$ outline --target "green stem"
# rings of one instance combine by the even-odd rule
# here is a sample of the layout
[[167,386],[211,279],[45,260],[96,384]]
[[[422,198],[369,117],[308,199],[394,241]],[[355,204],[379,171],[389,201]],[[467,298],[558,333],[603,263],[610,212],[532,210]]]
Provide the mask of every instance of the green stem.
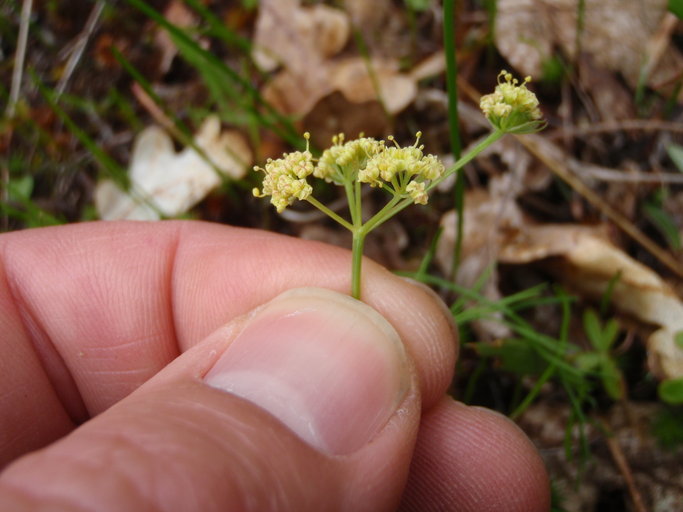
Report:
[[362,225],[362,210],[361,187],[361,183],[357,178],[354,182],[354,197],[355,209],[354,226],[358,229],[360,229]]
[[351,293],[352,297],[360,300],[361,296],[361,272],[364,242],[366,233],[362,230],[353,230],[352,253],[352,276]]
[[455,23],[455,0],[444,0],[443,5],[443,31],[446,66],[447,89],[448,99],[448,112],[449,128],[451,149],[455,158],[460,159],[462,149],[459,125],[457,79],[458,71],[456,52]]
[[445,171],[443,175],[430,183],[426,188],[427,192],[437,186],[452,174],[462,168],[476,157],[489,146],[501,138],[506,133],[495,128],[490,134],[470,151],[458,160],[449,168]]
[[[451,151],[457,160],[461,157],[462,146],[459,129],[458,97],[457,82],[458,69],[456,51],[455,24],[455,0],[443,0],[443,32],[446,66],[448,102],[448,115]],[[464,174],[460,173],[456,177],[456,182],[454,188],[454,205],[458,218],[451,270],[451,274],[455,275],[460,264],[462,248],[462,237],[464,222],[464,202],[465,180]]]
[[354,226],[337,214],[328,208],[313,197],[309,196],[306,200],[307,201],[314,206],[337,222],[350,231],[354,232]]
[[378,212],[365,223],[362,227],[364,233],[366,234],[382,223],[389,218],[394,215],[389,213],[392,209],[401,199],[399,195],[394,195],[390,201]]
[[351,224],[355,227],[360,224],[360,220],[358,216],[358,203],[355,192],[354,187],[350,179],[346,179],[346,175],[343,175],[345,179],[343,179],[344,187],[347,198],[348,206],[351,219]]

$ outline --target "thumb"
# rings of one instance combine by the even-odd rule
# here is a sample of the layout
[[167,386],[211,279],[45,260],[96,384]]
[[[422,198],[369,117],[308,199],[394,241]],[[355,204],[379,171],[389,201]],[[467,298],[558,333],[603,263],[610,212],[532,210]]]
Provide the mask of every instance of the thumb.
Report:
[[388,510],[396,507],[406,478],[421,412],[415,373],[396,332],[385,319],[364,303],[328,290],[307,288],[288,291],[254,312],[223,327],[176,360],[137,391],[52,446],[18,460],[0,476],[0,510],[122,510],[243,511],[290,510]]

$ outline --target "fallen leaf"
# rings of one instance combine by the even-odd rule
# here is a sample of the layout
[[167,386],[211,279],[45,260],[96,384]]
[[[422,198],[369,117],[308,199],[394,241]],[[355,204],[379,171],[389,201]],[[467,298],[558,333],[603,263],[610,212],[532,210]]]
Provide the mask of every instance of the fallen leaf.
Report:
[[388,114],[394,114],[402,110],[413,101],[417,92],[416,80],[408,74],[400,73],[397,65],[387,59],[364,59],[359,56],[343,58],[332,58],[345,46],[349,36],[350,24],[345,12],[322,5],[302,7],[298,0],[266,0],[261,3],[256,27],[255,48],[252,55],[258,66],[267,71],[272,71],[282,67],[261,91],[264,99],[284,114],[300,117],[309,114],[320,101],[337,91],[341,93],[349,104],[362,104],[372,101],[381,101]]
[[261,0],[254,38],[253,60],[263,71],[272,71],[282,65],[299,76],[317,75],[316,67],[326,59],[336,54],[346,45],[350,31],[350,25],[346,14],[341,10],[319,4],[308,7],[300,7],[300,0]]
[[174,217],[187,211],[205,197],[209,192],[220,184],[223,178],[219,172],[234,179],[243,177],[252,161],[252,153],[242,135],[236,132],[221,132],[220,121],[216,116],[210,116],[204,122],[195,136],[195,144],[216,167],[216,170],[191,146],[176,153],[170,136],[158,126],[151,126],[142,131],[135,140],[129,170],[131,192],[123,191],[113,181],[105,180],[99,183],[95,191],[95,203],[100,218],[104,220],[158,220],[161,216]]
[[638,83],[644,64],[650,67],[648,85],[655,87],[670,82],[671,77],[679,75],[683,69],[683,55],[670,44],[662,45],[659,36],[661,25],[666,23],[668,0],[585,0],[582,13],[583,27],[577,39],[579,4],[576,0],[498,0],[495,39],[499,52],[520,72],[526,75],[541,76],[544,63],[553,56],[555,48],[559,47],[571,60],[575,60],[577,48],[591,56],[597,66],[621,73],[633,88]]
[[408,75],[399,73],[396,65],[384,60],[374,60],[369,63],[360,57],[355,57],[336,61],[330,65],[330,81],[334,89],[339,90],[351,103],[361,103],[380,99],[387,111],[392,114],[398,113],[409,105],[414,99],[417,93],[417,86],[415,80]]
[[299,116],[307,115],[320,100],[336,91],[340,91],[348,102],[358,104],[374,101],[382,101],[387,112],[391,114],[398,113],[412,103],[417,93],[417,83],[407,74],[399,73],[394,65],[385,61],[373,61],[369,63],[360,57],[352,57],[323,63],[324,74],[302,77],[288,70],[280,71],[262,90],[263,98],[284,114]]
[[[662,278],[649,268],[633,259],[606,239],[605,229],[566,224],[534,224],[524,217],[514,201],[506,200],[504,195],[479,190],[467,195],[464,226],[463,263],[458,275],[458,283],[474,282],[488,266],[497,261],[506,264],[523,264],[554,257],[548,268],[567,286],[591,298],[598,299],[604,294],[617,274],[619,278],[614,285],[611,300],[614,307],[621,312],[658,328],[647,340],[648,364],[651,371],[660,379],[683,378],[683,349],[675,344],[676,333],[683,331],[683,303],[676,293]],[[449,269],[455,237],[456,214],[450,211],[442,219],[443,232],[437,250],[437,259],[445,271]],[[496,293],[495,283],[489,282],[486,286],[492,296]]]
[[364,35],[369,34],[374,34],[382,25],[385,21],[391,8],[391,0],[376,0],[369,2],[366,0],[344,0],[344,5],[345,9],[349,14],[353,23]]
[[399,59],[413,52],[413,38],[405,36],[411,31],[406,9],[396,7],[392,0],[344,0],[344,7],[352,22],[354,30],[361,36],[364,44],[371,55],[391,59]]

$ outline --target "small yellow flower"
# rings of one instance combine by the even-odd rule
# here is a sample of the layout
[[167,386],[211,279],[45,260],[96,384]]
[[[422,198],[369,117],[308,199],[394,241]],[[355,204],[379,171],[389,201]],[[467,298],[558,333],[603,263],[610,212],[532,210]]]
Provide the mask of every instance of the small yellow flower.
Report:
[[509,72],[502,70],[498,76],[498,84],[493,93],[483,96],[480,101],[480,108],[492,125],[502,131],[512,133],[529,133],[538,131],[545,126],[539,106],[538,100],[535,94],[527,89],[526,84],[531,81],[531,77],[526,77],[521,84]]
[[425,190],[425,182],[418,182],[412,181],[406,186],[406,191],[416,204],[420,204],[425,205],[428,201],[428,196]]
[[314,172],[314,165],[312,161],[312,155],[308,148],[309,133],[306,133],[307,145],[306,151],[300,151],[284,154],[283,158],[275,160],[268,159],[264,168],[254,167],[255,171],[261,171],[265,173],[261,190],[254,188],[252,192],[257,197],[271,196],[270,202],[274,205],[279,214],[296,200],[305,200],[312,192],[312,188],[305,179]]

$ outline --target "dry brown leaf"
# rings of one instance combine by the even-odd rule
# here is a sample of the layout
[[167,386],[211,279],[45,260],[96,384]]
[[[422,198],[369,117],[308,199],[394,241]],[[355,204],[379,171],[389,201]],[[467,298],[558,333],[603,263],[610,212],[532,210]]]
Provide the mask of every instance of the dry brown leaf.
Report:
[[[675,345],[676,332],[683,331],[683,303],[671,287],[649,268],[631,258],[603,237],[601,232],[594,229],[575,226],[553,226],[547,225],[529,228],[515,240],[514,245],[523,252],[535,249],[538,258],[554,255],[562,256],[562,260],[557,266],[557,273],[567,284],[592,297],[598,298],[604,294],[615,275],[619,272],[620,276],[613,288],[612,303],[615,308],[640,320],[661,327],[647,339],[648,363],[651,371],[660,379],[683,377],[683,350]],[[515,254],[511,244],[508,251],[501,251],[501,262],[513,262],[519,254]]]
[[[683,349],[675,345],[676,332],[683,331],[683,303],[671,287],[649,268],[634,260],[606,239],[603,229],[573,225],[535,225],[526,221],[513,201],[506,201],[502,195],[480,191],[469,194],[466,200],[464,230],[463,265],[458,274],[459,282],[475,280],[494,260],[508,264],[523,264],[548,258],[557,258],[550,267],[567,286],[592,298],[599,298],[604,294],[617,273],[621,274],[613,288],[612,303],[615,308],[646,323],[660,327],[647,339],[648,363],[650,368],[659,379],[683,377]],[[449,268],[455,236],[455,212],[449,212],[442,220],[443,232],[437,251],[437,259],[445,270]]]
[[[100,182],[95,191],[95,202],[99,216],[104,220],[158,220],[161,214],[171,217],[184,213],[201,200],[221,182],[221,175],[196,151],[189,147],[176,154],[172,140],[166,132],[157,126],[151,126],[142,131],[135,140],[129,171],[133,194],[123,191],[109,179]],[[236,132],[221,132],[219,118],[210,115],[204,122],[195,136],[195,143],[222,172],[235,179],[243,177],[252,161],[252,154],[242,135]]]
[[297,74],[285,69],[277,73],[261,90],[264,100],[280,112],[287,115],[302,116],[310,112],[317,103],[324,97],[333,92],[326,66],[324,75],[317,74],[304,78]]
[[346,44],[350,31],[350,25],[347,16],[343,11],[319,4],[309,7],[300,7],[300,0],[261,0],[254,39],[254,50],[252,54],[255,63],[265,71],[272,71],[281,65],[300,76],[318,73],[317,68],[325,59],[337,54]]
[[[336,61],[330,65],[330,81],[334,89],[339,90],[351,103],[361,103],[378,100],[378,92],[386,110],[391,114],[398,113],[409,105],[414,99],[417,93],[417,83],[409,76],[398,72],[397,66],[387,61],[375,60],[369,64],[360,56]],[[370,74],[370,68],[376,80],[376,87]]]
[[[413,101],[417,93],[417,84],[409,75],[398,72],[393,65],[384,61],[374,61],[369,64],[359,56],[331,61],[320,65],[324,72],[315,76],[301,76],[289,70],[280,71],[262,90],[263,97],[282,113],[300,116],[308,114],[319,101],[335,91],[340,91],[349,103],[364,103],[381,99],[387,112],[393,114],[400,112]],[[367,65],[372,66],[372,72],[376,80],[376,88]],[[377,88],[381,94],[378,99]]]
[[344,9],[349,14],[354,28],[361,36],[371,55],[389,59],[398,59],[411,53],[414,40],[410,37],[406,37],[411,31],[405,9],[397,9],[391,0],[344,0]]
[[361,56],[335,60],[330,58],[338,53],[347,42],[350,28],[345,12],[322,5],[301,8],[298,0],[281,1],[267,0],[261,3],[256,29],[254,59],[263,70],[273,71],[281,64],[282,68],[262,90],[263,97],[277,109],[286,115],[305,116],[324,98],[339,90],[349,103],[360,104],[381,99],[387,112],[392,114],[400,111],[413,101],[417,90],[416,81],[408,75],[398,72],[397,66],[385,60],[373,60],[368,63]]
[[368,34],[376,32],[385,21],[391,9],[391,0],[374,0],[370,2],[366,0],[344,0],[344,5],[345,9],[349,14],[354,25],[364,34]]
[[[659,42],[658,35],[667,15],[667,0],[585,0],[584,25],[579,42],[581,51],[590,55],[598,66],[614,71],[620,71],[633,88],[637,84],[644,64],[650,62],[654,63],[648,84],[655,87],[668,82],[671,77],[681,73],[683,69],[683,56],[669,44],[660,52],[661,45],[647,43],[651,41]],[[498,0],[495,41],[500,53],[521,73],[536,76],[541,75],[543,62],[552,57],[554,48],[558,47],[572,59],[576,59],[578,4],[577,0]]]

